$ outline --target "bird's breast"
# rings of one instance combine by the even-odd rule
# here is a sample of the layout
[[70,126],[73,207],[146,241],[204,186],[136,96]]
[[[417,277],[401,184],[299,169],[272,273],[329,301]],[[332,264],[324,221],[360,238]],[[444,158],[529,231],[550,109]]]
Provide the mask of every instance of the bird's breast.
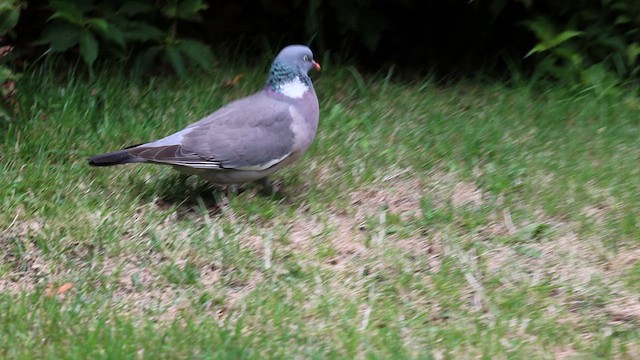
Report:
[[309,148],[316,134],[318,123],[318,119],[317,100],[315,106],[305,107],[290,105],[289,110],[292,119],[291,126],[291,130],[294,136],[293,147],[293,152],[304,152]]

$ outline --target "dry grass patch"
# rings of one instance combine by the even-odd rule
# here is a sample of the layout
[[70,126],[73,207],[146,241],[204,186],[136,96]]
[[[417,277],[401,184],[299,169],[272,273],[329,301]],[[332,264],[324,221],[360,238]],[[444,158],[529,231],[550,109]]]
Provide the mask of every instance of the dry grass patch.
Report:
[[6,291],[16,295],[22,292],[30,293],[35,290],[36,286],[45,284],[47,278],[53,275],[53,268],[46,259],[42,252],[36,245],[33,239],[37,236],[41,236],[45,230],[44,221],[38,218],[26,220],[21,220],[21,211],[18,211],[9,227],[0,235],[0,251],[4,274],[0,278],[0,292]]
[[457,207],[467,205],[478,207],[483,204],[483,192],[478,186],[473,183],[464,181],[456,183],[452,190],[451,201],[452,205]]
[[638,294],[624,291],[626,292],[617,292],[615,297],[605,306],[605,310],[609,315],[611,319],[611,322],[625,324],[630,324],[633,326],[640,326],[640,300]]

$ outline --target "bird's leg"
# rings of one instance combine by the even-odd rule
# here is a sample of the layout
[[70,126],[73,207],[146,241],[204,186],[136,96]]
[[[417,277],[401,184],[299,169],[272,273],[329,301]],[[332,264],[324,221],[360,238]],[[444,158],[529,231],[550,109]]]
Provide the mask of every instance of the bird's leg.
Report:
[[237,184],[228,184],[226,187],[225,191],[227,199],[229,199],[229,200],[238,193],[240,186]]
[[258,184],[263,186],[262,187],[261,193],[265,195],[270,195],[274,192],[272,184],[268,177],[265,177],[254,181]]

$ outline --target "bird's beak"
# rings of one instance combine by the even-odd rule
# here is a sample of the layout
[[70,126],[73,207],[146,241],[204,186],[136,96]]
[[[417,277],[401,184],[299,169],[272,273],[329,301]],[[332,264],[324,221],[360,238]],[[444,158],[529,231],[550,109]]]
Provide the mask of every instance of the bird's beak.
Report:
[[320,64],[312,60],[312,65],[313,69],[317,71],[321,71],[321,68]]

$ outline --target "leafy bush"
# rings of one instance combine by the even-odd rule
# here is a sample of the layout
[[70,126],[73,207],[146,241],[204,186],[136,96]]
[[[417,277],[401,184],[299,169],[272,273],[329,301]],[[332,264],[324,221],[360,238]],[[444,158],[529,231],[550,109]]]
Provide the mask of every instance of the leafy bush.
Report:
[[537,69],[539,74],[546,75],[573,84],[595,88],[607,89],[622,81],[635,79],[640,73],[640,2],[631,0],[594,0],[550,2],[547,12],[523,23],[533,33],[539,41],[526,56],[536,55],[538,59]]
[[13,55],[13,47],[6,42],[7,38],[13,36],[12,31],[18,22],[23,4],[16,0],[9,0],[0,3],[0,40],[2,40],[2,46],[0,46],[0,82],[1,86],[0,95],[0,118],[7,119],[11,119],[17,110],[17,105],[13,96],[15,89],[15,82],[19,79],[20,75],[14,72],[8,65]]
[[75,0],[50,0],[49,6],[53,14],[49,18],[40,40],[40,44],[48,44],[48,53],[62,53],[77,52],[90,70],[101,52],[107,52],[124,62],[132,59],[136,73],[146,72],[158,59],[163,59],[172,65],[174,71],[180,75],[185,75],[185,59],[206,70],[211,66],[213,57],[209,48],[200,41],[178,37],[178,26],[181,21],[201,21],[198,13],[208,6],[201,0],[174,0],[161,3],[152,0],[138,1],[116,1],[102,2]]
[[64,52],[77,46],[84,62],[91,68],[99,53],[99,47],[98,37],[107,45],[115,45],[124,51],[125,43],[123,35],[120,29],[103,16],[95,15],[98,7],[90,2],[53,0],[48,3],[54,12],[48,20],[51,24],[45,28],[41,42],[50,45],[49,51],[53,53]]
[[[605,91],[623,82],[636,82],[640,71],[640,0],[496,0],[454,1],[428,0],[421,2],[402,0],[318,0],[283,2],[274,0],[219,2],[209,8],[206,0],[50,0],[44,5],[33,5],[23,12],[17,32],[28,34],[17,38],[19,46],[28,47],[35,43],[46,46],[46,54],[60,53],[81,60],[91,69],[100,58],[117,58],[139,75],[157,64],[168,64],[180,75],[190,63],[209,70],[213,56],[206,43],[224,46],[232,54],[253,56],[267,52],[272,53],[283,44],[308,42],[328,59],[339,61],[356,59],[367,70],[391,65],[424,71],[441,71],[443,75],[467,75],[479,70],[502,76],[506,72],[532,73],[536,76]],[[36,57],[45,50],[38,48],[20,53]]]

